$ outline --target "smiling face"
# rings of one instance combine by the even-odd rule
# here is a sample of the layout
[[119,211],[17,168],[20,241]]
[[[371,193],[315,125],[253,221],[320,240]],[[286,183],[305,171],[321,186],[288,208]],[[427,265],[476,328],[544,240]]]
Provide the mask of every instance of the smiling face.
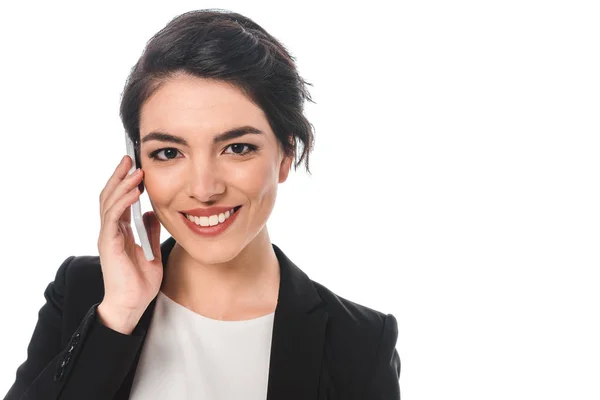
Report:
[[[238,89],[226,83],[180,74],[169,79],[146,100],[140,112],[141,161],[144,172],[144,183],[154,211],[163,226],[193,259],[206,264],[223,263],[231,260],[261,234],[266,235],[266,223],[274,206],[278,185],[287,179],[293,157],[286,157],[261,108],[254,104]],[[227,228],[218,234],[208,235],[198,232],[214,230],[219,227],[194,229],[182,211],[222,206],[228,208],[241,206]]]

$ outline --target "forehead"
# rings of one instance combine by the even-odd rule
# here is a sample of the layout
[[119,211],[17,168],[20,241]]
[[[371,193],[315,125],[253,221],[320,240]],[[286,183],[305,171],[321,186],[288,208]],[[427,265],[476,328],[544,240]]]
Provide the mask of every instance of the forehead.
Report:
[[220,81],[195,77],[181,74],[168,79],[145,101],[140,110],[140,133],[141,137],[153,130],[159,129],[182,136],[192,135],[213,135],[235,126],[250,125],[266,132],[271,131],[264,112],[238,89],[230,84]]

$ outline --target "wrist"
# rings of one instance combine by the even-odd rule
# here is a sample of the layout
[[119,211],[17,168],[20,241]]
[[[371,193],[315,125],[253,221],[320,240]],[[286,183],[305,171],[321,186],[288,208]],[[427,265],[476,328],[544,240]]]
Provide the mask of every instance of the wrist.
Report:
[[141,318],[142,312],[131,310],[120,310],[113,308],[109,305],[107,303],[101,302],[97,309],[97,316],[102,324],[107,327],[124,335],[131,335],[134,329]]

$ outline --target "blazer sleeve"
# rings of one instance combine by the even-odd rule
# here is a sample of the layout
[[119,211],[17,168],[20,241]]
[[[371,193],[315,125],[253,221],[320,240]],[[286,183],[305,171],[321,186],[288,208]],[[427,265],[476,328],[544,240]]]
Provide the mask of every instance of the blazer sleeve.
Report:
[[363,398],[370,400],[400,400],[400,389],[399,385],[400,369],[400,359],[396,347],[398,332],[397,320],[392,314],[388,314],[384,320],[381,337],[374,364],[372,369],[373,373],[367,387]]
[[61,345],[63,314],[66,289],[66,278],[68,269],[73,263],[80,262],[78,257],[72,256],[64,261],[58,270],[55,279],[47,287],[44,293],[46,302],[39,311],[36,325],[27,350],[27,359],[17,368],[15,381],[3,400],[32,400],[105,399],[112,398],[129,371],[146,334],[143,330],[134,331],[132,335],[124,335],[103,325],[97,317],[97,306],[101,303],[93,304],[71,337],[66,346]]

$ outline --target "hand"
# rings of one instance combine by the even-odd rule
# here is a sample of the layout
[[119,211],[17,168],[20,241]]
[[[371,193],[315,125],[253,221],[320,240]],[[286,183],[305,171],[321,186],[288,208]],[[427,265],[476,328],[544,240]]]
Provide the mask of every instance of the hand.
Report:
[[163,271],[160,243],[160,223],[153,212],[144,213],[144,221],[154,256],[154,261],[147,261],[141,247],[135,243],[131,223],[131,205],[141,196],[138,187],[144,173],[141,169],[128,176],[128,172],[133,164],[130,157],[126,156],[122,160],[100,194],[100,206],[101,226],[98,242],[98,248],[103,276],[105,293],[104,298],[98,309],[104,324],[116,330],[131,332],[150,303],[157,295],[162,283]]

